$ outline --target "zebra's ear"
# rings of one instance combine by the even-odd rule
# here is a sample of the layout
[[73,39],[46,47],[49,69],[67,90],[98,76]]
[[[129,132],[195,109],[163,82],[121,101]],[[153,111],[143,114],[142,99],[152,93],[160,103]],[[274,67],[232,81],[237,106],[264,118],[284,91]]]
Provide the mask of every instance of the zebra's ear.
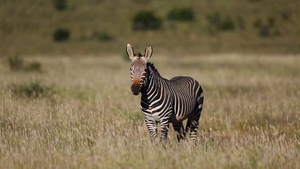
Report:
[[132,61],[134,57],[135,56],[133,48],[130,44],[127,44],[126,49],[127,54]]
[[148,61],[151,57],[153,52],[153,48],[150,46],[148,46],[147,48],[146,46],[144,58],[145,57]]

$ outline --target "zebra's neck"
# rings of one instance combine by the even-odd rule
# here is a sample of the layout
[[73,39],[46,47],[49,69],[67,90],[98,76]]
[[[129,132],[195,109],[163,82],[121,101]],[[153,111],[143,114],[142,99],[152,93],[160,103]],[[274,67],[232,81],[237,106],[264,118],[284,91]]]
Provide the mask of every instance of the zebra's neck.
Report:
[[162,78],[157,70],[151,62],[148,62],[147,65],[147,78],[146,82],[142,88],[141,90],[142,96],[146,96],[150,94],[148,93],[153,93],[153,92],[161,87],[159,87],[161,82]]

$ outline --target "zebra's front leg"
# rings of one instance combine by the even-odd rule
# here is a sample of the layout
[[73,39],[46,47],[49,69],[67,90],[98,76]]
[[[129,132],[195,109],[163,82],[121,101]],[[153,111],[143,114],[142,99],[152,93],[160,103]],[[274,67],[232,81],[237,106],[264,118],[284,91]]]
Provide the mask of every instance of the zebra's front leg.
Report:
[[157,135],[157,125],[156,121],[148,117],[148,119],[146,116],[145,121],[145,123],[148,129],[150,136],[151,141],[154,142],[156,141]]
[[165,119],[161,121],[160,124],[161,134],[160,141],[163,143],[167,141],[169,126],[169,119]]

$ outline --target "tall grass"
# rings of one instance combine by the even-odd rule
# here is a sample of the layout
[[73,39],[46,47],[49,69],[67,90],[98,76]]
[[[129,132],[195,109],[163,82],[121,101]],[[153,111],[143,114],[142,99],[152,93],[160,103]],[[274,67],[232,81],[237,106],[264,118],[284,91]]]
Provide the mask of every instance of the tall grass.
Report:
[[[22,71],[13,72],[9,70],[9,66],[2,64],[0,68],[1,87],[0,98],[0,168],[300,168],[300,100],[299,57],[287,56],[252,56],[228,55],[191,57],[170,59],[163,56],[155,55],[151,58],[163,77],[171,78],[176,75],[189,75],[198,80],[203,86],[206,98],[198,132],[199,144],[195,147],[187,141],[178,144],[174,131],[170,126],[169,142],[164,146],[150,143],[149,135],[139,108],[139,98],[132,95],[130,90],[129,63],[120,56],[112,56],[105,58],[88,57],[84,58],[58,57],[33,58],[43,64],[43,73],[36,74],[32,72]],[[55,85],[55,93],[37,98],[21,96],[15,92],[11,84],[36,84],[35,79],[40,80],[39,87],[45,89],[52,85]]]

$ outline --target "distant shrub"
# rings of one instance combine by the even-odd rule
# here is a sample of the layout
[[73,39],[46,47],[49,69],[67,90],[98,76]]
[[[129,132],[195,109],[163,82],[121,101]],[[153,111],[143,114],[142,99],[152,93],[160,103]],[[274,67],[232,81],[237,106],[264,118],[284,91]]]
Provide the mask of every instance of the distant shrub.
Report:
[[66,8],[67,10],[67,4],[66,0],[53,0],[54,4],[56,10],[61,11],[65,10]]
[[26,66],[25,65],[25,70],[28,71],[42,72],[41,71],[41,63],[36,61],[34,61],[30,63]]
[[194,10],[193,12],[192,8],[173,8],[175,9],[171,9],[168,13],[168,16],[167,16],[169,20],[187,21],[191,21],[194,20]]
[[143,4],[147,4],[151,1],[149,0],[134,0],[135,3]]
[[236,24],[238,28],[238,29],[243,30],[245,29],[245,25],[243,17],[239,16],[237,18],[237,24]]
[[206,15],[206,18],[209,24],[212,25],[217,25],[221,23],[222,22],[221,18],[220,13],[216,12],[215,13],[209,14]]
[[275,29],[274,29],[272,33],[273,33],[274,36],[278,36],[282,34],[281,33],[277,28]]
[[235,27],[234,22],[230,17],[226,17],[226,19],[221,21],[217,26],[218,29],[221,30],[225,31],[228,30],[234,30]]
[[13,93],[19,96],[23,96],[33,98],[43,97],[47,97],[53,95],[55,92],[53,87],[42,85],[39,81],[35,80],[35,81],[29,83],[19,84],[11,84],[11,86],[10,87]]
[[103,32],[94,32],[92,35],[93,38],[96,39],[97,39],[101,41],[108,41],[113,40],[113,38],[110,34]]
[[9,66],[12,71],[32,71],[41,72],[41,64],[39,62],[35,61],[31,62],[27,64],[25,63],[23,59],[17,56],[12,56],[14,57],[9,57],[8,60]]
[[260,19],[258,19],[254,21],[253,26],[255,28],[259,28],[262,24],[262,20]]
[[275,20],[276,22],[275,18],[271,17],[270,16],[267,20],[269,26],[274,27],[275,25]]
[[69,30],[61,28],[60,28],[56,30],[55,30],[53,34],[53,40],[57,42],[65,41],[69,39],[70,35],[70,34]]
[[12,71],[17,71],[22,69],[23,67],[23,63],[24,63],[23,59],[17,56],[12,56],[8,58],[8,60],[9,66]]
[[230,17],[229,16],[225,17],[225,19],[221,17],[221,15],[217,12],[214,13],[206,15],[206,18],[211,28],[212,26],[214,30],[215,29],[222,31],[233,30],[235,29],[235,25],[234,20]]
[[160,29],[162,24],[162,20],[154,15],[153,12],[149,11],[140,11],[142,12],[138,12],[133,18],[133,29],[136,30],[155,30]]
[[262,25],[258,27],[258,35],[262,37],[269,37],[271,34],[271,27],[268,25],[262,24]]
[[280,15],[283,20],[289,20],[291,15],[290,11],[283,11],[279,13],[281,14]]
[[257,35],[261,37],[267,37],[276,36],[280,35],[280,33],[278,29],[276,27],[276,19],[272,17],[269,17],[266,22],[263,22],[260,18],[255,21],[254,20],[253,27],[257,29]]

